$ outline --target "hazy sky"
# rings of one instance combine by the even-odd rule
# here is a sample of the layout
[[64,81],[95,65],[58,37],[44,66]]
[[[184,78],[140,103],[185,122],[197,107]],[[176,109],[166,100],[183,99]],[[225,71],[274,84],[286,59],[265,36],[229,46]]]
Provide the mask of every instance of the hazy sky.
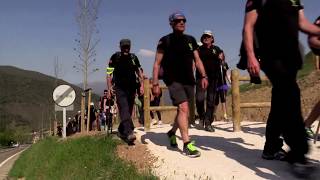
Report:
[[[98,67],[100,71],[94,73],[89,76],[89,81],[105,81],[105,69],[107,61],[114,52],[119,50],[119,40],[122,38],[130,38],[132,41],[132,52],[137,54],[144,69],[147,75],[151,75],[156,45],[159,39],[172,31],[168,22],[168,16],[173,12],[179,10],[183,11],[187,19],[187,26],[186,33],[192,35],[198,40],[204,30],[208,29],[213,31],[215,36],[216,44],[222,48],[226,55],[226,59],[233,69],[238,59],[238,54],[241,38],[241,32],[243,21],[245,0],[205,0],[193,1],[171,0],[103,0],[99,9],[97,24],[99,33],[95,36],[101,40],[97,47],[97,62],[92,65],[90,69]],[[37,71],[45,74],[52,75],[54,70],[53,65],[54,59],[57,55],[62,66],[61,78],[72,83],[81,83],[83,75],[71,67],[79,60],[75,51],[78,28],[75,19],[77,0],[1,0],[0,9],[0,65],[10,65],[29,70]],[[305,6],[305,14],[309,20],[313,22],[316,17],[320,15],[320,0],[306,0],[302,1]],[[306,36],[301,34],[301,41],[306,46]]]

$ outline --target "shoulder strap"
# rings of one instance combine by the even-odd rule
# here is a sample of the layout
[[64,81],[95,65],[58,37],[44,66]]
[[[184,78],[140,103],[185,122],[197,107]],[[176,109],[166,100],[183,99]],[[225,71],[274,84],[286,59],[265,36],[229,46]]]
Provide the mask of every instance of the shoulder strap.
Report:
[[134,53],[130,53],[131,60],[134,66],[136,66],[136,65],[135,61],[136,57]]
[[[133,65],[136,66],[136,65],[135,61],[136,57],[134,53],[129,53],[130,55],[131,60]],[[116,58],[118,61],[121,57],[121,52],[117,51],[119,52],[116,52]]]

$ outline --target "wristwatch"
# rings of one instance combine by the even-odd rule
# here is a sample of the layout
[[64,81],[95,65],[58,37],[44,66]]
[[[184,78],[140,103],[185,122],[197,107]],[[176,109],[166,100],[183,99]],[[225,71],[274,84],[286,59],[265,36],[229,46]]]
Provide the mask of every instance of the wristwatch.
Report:
[[205,75],[200,78],[202,79],[204,78],[207,79],[209,78]]

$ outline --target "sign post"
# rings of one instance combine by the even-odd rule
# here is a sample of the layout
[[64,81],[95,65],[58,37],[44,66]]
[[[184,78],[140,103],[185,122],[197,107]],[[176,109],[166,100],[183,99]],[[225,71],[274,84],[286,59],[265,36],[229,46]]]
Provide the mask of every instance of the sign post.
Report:
[[66,138],[66,111],[68,106],[72,105],[76,97],[75,91],[74,90],[71,86],[67,85],[60,85],[56,87],[53,92],[53,99],[58,106],[62,107],[63,115],[63,128],[62,137],[65,138]]

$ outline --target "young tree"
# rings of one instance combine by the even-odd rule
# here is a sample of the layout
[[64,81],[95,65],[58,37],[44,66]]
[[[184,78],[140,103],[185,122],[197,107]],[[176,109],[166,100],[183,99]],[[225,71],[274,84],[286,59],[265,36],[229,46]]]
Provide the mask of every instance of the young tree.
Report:
[[89,74],[98,70],[98,68],[95,68],[89,71],[89,66],[95,62],[96,51],[95,49],[100,40],[95,38],[95,36],[98,32],[96,24],[98,11],[98,8],[102,0],[78,0],[78,7],[77,12],[76,19],[79,29],[78,34],[80,38],[75,40],[77,44],[77,48],[73,49],[78,53],[79,61],[75,63],[77,64],[72,67],[76,69],[83,72],[83,90],[86,90],[88,87],[88,76]]

